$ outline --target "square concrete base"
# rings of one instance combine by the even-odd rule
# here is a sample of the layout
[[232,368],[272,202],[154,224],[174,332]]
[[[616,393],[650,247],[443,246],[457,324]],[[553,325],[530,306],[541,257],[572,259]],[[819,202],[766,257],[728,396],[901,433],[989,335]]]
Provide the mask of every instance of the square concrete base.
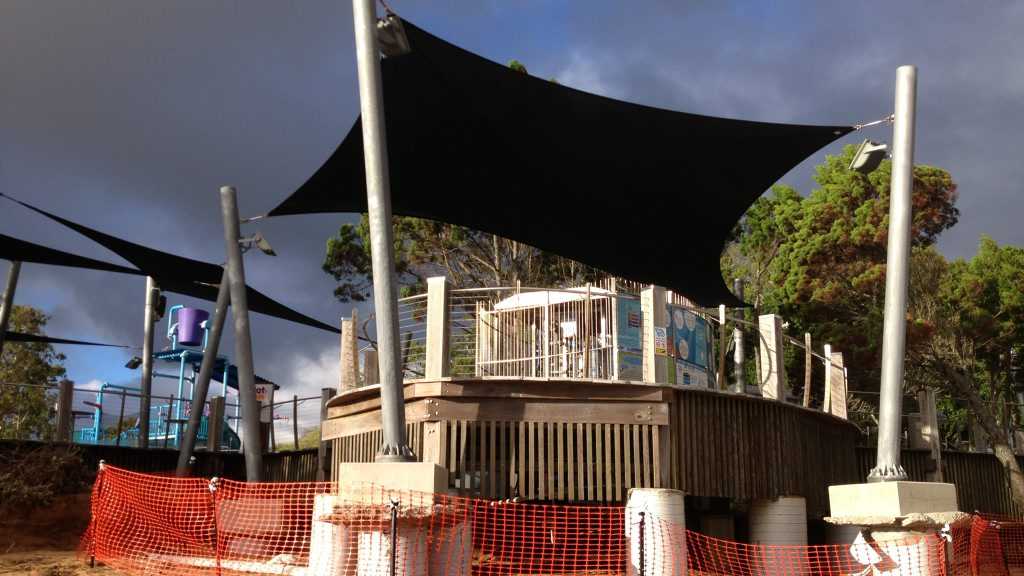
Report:
[[448,470],[434,463],[426,462],[405,462],[401,463],[341,463],[338,473],[339,489],[341,496],[348,500],[363,500],[370,496],[366,488],[383,488],[388,490],[417,492],[431,494],[443,494],[448,492]]
[[922,514],[957,511],[958,507],[955,485],[946,483],[898,481],[829,486],[830,511],[832,517],[900,517],[915,513]]

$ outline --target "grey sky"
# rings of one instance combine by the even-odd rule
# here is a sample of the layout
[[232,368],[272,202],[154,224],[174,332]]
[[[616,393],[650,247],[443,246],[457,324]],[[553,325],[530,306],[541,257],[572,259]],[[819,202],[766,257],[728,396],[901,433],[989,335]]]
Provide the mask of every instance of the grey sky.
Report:
[[[173,2],[7,0],[0,4],[0,190],[75,220],[151,246],[215,262],[223,256],[216,191],[222,183],[238,186],[245,216],[265,212],[310,176],[348,130],[357,113],[349,2],[181,1]],[[537,75],[610,96],[691,112],[762,120],[833,124],[871,121],[890,112],[895,67],[909,62],[920,66],[918,161],[949,168],[960,187],[961,222],[939,244],[948,257],[970,256],[983,232],[1003,243],[1024,244],[1021,189],[1024,171],[1017,144],[1024,98],[1024,3],[908,2],[686,2],[418,2],[390,0],[396,11],[443,37],[500,62],[519,58]],[[54,317],[49,330],[53,335],[136,344],[141,340],[142,279],[26,265],[17,302],[39,306]],[[346,216],[285,217],[258,224],[280,254],[276,259],[250,254],[247,263],[251,284],[289,305],[330,323],[351,309],[332,300],[332,280],[320,271],[324,242]],[[253,322],[258,372],[283,384],[286,394],[309,395],[337,380],[336,336],[258,316]],[[87,241],[9,203],[1,203],[0,232],[120,263],[119,259]],[[76,382],[132,380],[123,351],[67,350],[69,371]],[[817,155],[783,179],[806,194]],[[862,138],[888,139],[887,128],[845,138],[840,145]]]

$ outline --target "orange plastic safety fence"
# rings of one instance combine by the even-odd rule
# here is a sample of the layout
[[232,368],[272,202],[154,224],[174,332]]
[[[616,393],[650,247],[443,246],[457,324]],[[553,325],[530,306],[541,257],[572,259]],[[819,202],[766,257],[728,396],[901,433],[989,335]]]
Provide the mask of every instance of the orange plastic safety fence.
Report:
[[[705,575],[845,575],[870,574],[934,576],[946,575],[945,544],[938,534],[907,540],[820,546],[751,545],[708,537],[651,513],[615,506],[571,506],[501,502],[433,494],[391,491],[369,486],[338,493],[332,483],[247,483],[137,474],[108,466],[100,474],[94,488],[93,519],[83,542],[83,551],[127,574],[280,574],[340,576],[440,576],[587,575],[660,576]],[[977,531],[985,542],[992,540],[984,528],[972,524],[968,541],[972,545]]]

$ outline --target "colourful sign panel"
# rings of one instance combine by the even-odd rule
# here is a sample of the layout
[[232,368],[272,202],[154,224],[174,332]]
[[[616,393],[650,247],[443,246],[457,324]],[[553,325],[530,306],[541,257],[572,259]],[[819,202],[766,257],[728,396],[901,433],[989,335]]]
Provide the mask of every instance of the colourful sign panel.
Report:
[[673,348],[670,354],[677,359],[699,368],[707,369],[707,325],[705,320],[690,310],[675,306],[669,306],[668,310]]

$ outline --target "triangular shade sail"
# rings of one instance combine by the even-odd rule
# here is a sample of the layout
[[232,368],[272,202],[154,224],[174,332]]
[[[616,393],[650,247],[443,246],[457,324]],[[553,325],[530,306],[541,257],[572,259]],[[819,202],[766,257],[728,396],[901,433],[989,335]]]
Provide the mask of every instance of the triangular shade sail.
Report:
[[130,348],[129,346],[68,339],[57,338],[44,335],[24,333],[12,331],[5,331],[5,342],[12,342],[36,343],[57,344],[80,345],[123,348]]
[[0,259],[70,267],[74,267],[138,275],[142,275],[141,271],[126,267],[89,258],[50,248],[8,236],[0,233]]
[[[728,235],[750,204],[789,170],[822,147],[851,131],[852,127],[775,124],[710,117],[659,109],[597,96],[511,70],[441,40],[404,21],[412,52],[382,62],[393,213],[437,220],[496,234],[597,267],[617,276],[674,289],[702,305],[738,304],[720,276],[719,257]],[[268,215],[367,211],[361,126],[358,120],[340,145],[315,175]]]
[[[97,261],[102,267],[84,265],[88,259],[61,252],[66,257],[80,258],[78,264],[61,263],[67,265],[148,275],[154,277],[161,289],[209,301],[216,302],[217,290],[223,270],[221,266],[160,251],[127,241],[74,222],[10,197],[6,197],[87,237],[117,254],[137,267],[138,271],[127,268],[120,270],[113,269],[114,265]],[[251,287],[247,287],[248,304],[250,311],[260,313],[339,334],[340,329],[306,316],[274,300]],[[22,247],[30,257],[39,246],[25,242],[14,246],[10,249],[4,250],[5,258],[16,260],[29,260],[16,249]]]

